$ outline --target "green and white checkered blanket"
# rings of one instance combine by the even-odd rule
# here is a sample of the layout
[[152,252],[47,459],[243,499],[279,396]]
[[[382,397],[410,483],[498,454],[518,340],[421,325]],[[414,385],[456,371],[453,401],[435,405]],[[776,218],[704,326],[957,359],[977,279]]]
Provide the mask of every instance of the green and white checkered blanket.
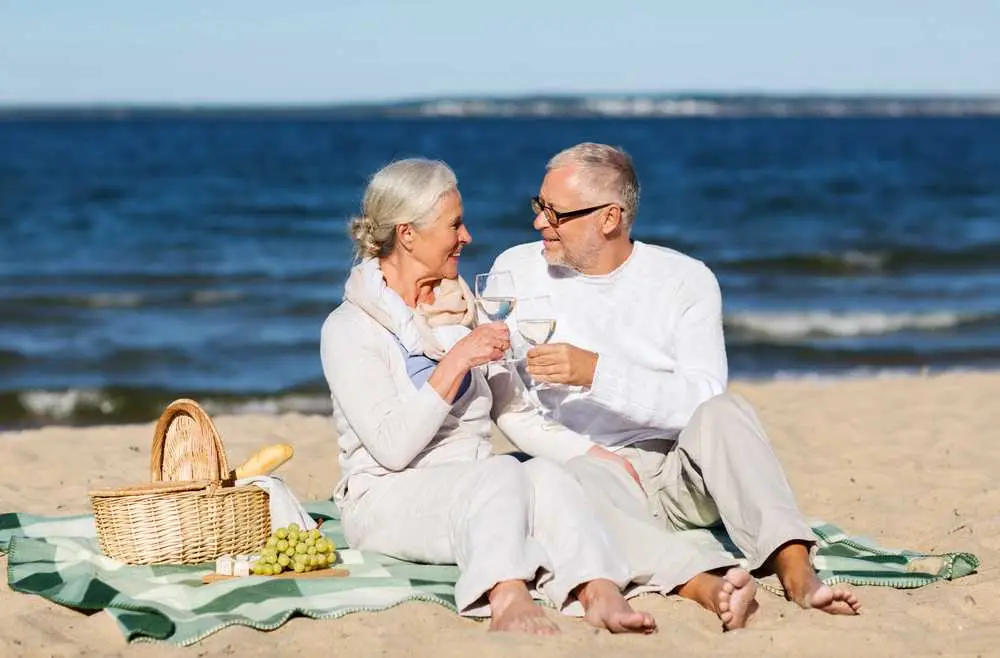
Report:
[[[458,575],[456,567],[412,564],[370,552],[341,548],[341,558],[352,575],[342,578],[288,579],[243,578],[204,585],[200,577],[214,570],[214,566],[125,566],[103,556],[98,547],[92,516],[49,517],[11,513],[0,515],[0,552],[8,553],[8,582],[12,590],[38,595],[65,606],[88,611],[106,609],[118,623],[128,641],[159,641],[188,646],[227,626],[239,624],[266,630],[277,628],[295,613],[319,619],[335,618],[357,611],[380,611],[409,600],[432,601],[455,611],[453,587]],[[836,526],[813,524],[820,544],[814,561],[821,576],[828,583],[840,582],[910,588],[967,575],[978,569],[979,559],[968,553],[934,555],[884,549],[845,535]],[[345,546],[337,508],[331,501],[306,504],[306,508],[315,518],[325,520],[321,530],[340,547]]]

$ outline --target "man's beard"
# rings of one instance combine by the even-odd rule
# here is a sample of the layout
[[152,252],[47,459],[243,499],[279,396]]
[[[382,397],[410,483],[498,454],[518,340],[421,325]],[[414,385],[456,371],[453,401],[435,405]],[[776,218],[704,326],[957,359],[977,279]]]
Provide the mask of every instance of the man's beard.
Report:
[[543,248],[542,253],[548,265],[558,267],[565,267],[567,266],[565,261],[564,250],[557,253],[550,252],[549,250]]
[[543,250],[544,257],[550,266],[567,268],[580,273],[589,268],[597,261],[601,246],[596,236],[591,236],[587,241],[580,245],[579,249],[572,253],[567,249],[564,242],[560,242],[561,247],[558,252],[551,252],[547,250]]

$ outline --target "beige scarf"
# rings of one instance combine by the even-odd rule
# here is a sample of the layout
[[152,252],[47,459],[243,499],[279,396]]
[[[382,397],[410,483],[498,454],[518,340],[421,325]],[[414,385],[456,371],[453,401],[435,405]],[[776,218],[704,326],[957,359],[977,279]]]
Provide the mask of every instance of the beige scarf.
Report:
[[416,314],[422,317],[428,326],[432,328],[439,326],[456,324],[472,328],[476,318],[476,309],[473,295],[465,280],[460,277],[456,279],[443,279],[434,290],[434,304],[419,304],[416,309]]
[[386,284],[377,259],[366,259],[353,268],[345,286],[345,300],[356,305],[396,336],[410,355],[423,354],[432,359],[440,360],[455,343],[468,334],[476,319],[475,302],[471,291],[463,279],[443,279],[434,290],[434,302],[430,304],[419,304],[416,310],[408,307],[399,295]]

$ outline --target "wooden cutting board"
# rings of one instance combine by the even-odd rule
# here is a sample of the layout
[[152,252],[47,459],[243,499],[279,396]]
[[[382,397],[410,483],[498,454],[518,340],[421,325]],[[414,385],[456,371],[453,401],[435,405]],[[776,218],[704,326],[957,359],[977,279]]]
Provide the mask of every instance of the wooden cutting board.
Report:
[[[266,576],[254,576],[252,574],[246,578],[313,578],[336,577],[345,577],[351,574],[347,569],[339,568],[327,568],[308,572],[297,573],[293,571],[286,571],[278,575]],[[230,576],[212,573],[202,576],[203,583],[208,584],[238,578],[244,578],[239,576]]]

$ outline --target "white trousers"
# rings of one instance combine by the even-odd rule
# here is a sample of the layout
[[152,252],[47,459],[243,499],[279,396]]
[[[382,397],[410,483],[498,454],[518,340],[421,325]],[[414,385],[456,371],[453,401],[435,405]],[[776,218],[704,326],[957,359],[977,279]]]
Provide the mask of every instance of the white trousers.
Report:
[[816,542],[815,536],[799,511],[790,486],[765,432],[751,406],[739,396],[727,393],[715,397],[700,405],[676,441],[658,440],[643,441],[617,451],[634,465],[648,495],[648,511],[661,527],[674,531],[705,528],[722,523],[733,541],[747,559],[751,570],[760,568],[779,547],[790,541]]
[[522,464],[511,456],[493,456],[482,460],[412,469],[381,477],[356,500],[349,495],[343,510],[343,526],[350,546],[417,562],[458,565],[461,574],[456,585],[456,604],[461,615],[489,616],[487,594],[498,581],[525,580],[561,611],[571,602],[571,594],[579,585],[594,579],[609,579],[622,588],[630,581],[629,568],[612,536],[594,513],[579,483],[563,468],[545,459],[534,459]]

